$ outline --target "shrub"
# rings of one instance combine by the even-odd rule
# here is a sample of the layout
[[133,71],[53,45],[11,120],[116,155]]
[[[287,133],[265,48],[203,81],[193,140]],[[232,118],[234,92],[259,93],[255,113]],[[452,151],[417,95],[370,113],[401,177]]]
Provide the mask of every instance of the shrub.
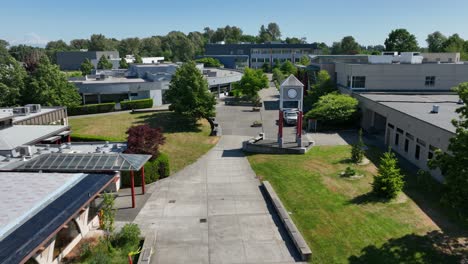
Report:
[[73,107],[68,107],[67,112],[69,116],[82,115],[93,114],[111,112],[115,110],[115,103],[103,103],[99,104],[91,104]]
[[209,57],[204,57],[206,58],[201,58],[196,60],[197,63],[203,63],[204,65],[204,67],[221,67],[223,66],[218,59]]
[[[164,153],[160,153],[156,159],[150,160],[144,165],[145,171],[145,182],[146,184],[154,182],[162,178],[169,177],[170,173],[169,157]],[[124,187],[130,186],[130,172],[121,172],[121,182]],[[136,173],[134,177],[134,182],[135,186],[141,186],[142,184],[140,174]]]
[[137,224],[128,223],[123,226],[121,230],[116,236],[115,244],[119,246],[134,245],[138,244],[140,240],[141,233],[140,229]]
[[358,101],[354,98],[348,95],[338,94],[332,93],[321,97],[318,102],[314,104],[313,109],[308,112],[305,116],[306,119],[314,119],[318,120],[321,124],[325,126],[336,127],[340,127],[347,126],[353,124],[357,121],[358,117]]
[[362,129],[360,129],[359,132],[359,136],[358,141],[354,144],[352,145],[351,156],[351,160],[355,163],[361,163],[364,157],[364,149],[363,151],[364,144],[362,138]]
[[374,176],[374,181],[372,185],[373,191],[376,195],[384,198],[389,199],[395,198],[398,194],[403,188],[404,184],[403,178],[397,165],[397,160],[394,153],[389,150],[388,152],[384,153],[381,158],[378,170],[378,175]]
[[127,101],[121,101],[120,103],[122,111],[123,110],[143,109],[148,108],[152,108],[153,106],[153,99],[149,98],[148,99],[144,99]]
[[161,128],[152,128],[147,124],[135,126],[129,128],[126,133],[128,135],[127,140],[127,146],[126,153],[137,154],[148,154],[152,156],[152,159],[159,155],[159,146],[165,144],[165,138],[163,135]]
[[343,175],[346,177],[350,177],[356,175],[356,171],[352,168],[351,167],[347,167],[345,170]]

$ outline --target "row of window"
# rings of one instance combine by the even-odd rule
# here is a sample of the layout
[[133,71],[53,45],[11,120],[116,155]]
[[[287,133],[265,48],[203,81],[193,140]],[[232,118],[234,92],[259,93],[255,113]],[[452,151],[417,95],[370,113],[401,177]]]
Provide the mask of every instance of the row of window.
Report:
[[307,54],[311,53],[307,50],[303,50],[299,49],[298,50],[284,49],[252,49],[252,54],[271,54],[269,53],[278,54],[292,54],[290,53],[297,54]]
[[[408,154],[409,150],[410,141],[414,141],[415,137],[411,134],[407,132],[405,134],[403,130],[402,129],[397,127],[394,139],[394,145],[399,147],[400,143],[400,136],[406,135],[404,142],[404,152]],[[416,138],[415,150],[414,155],[415,159],[419,161],[421,153],[421,148],[425,148],[427,145],[425,141],[419,138]],[[437,148],[431,145],[429,145],[429,147],[427,157],[428,161],[434,157],[434,153]],[[392,128],[392,129],[396,128],[390,123],[388,123],[388,127]]]
[[[347,87],[356,88],[365,88],[366,82],[366,77],[364,76],[352,76],[352,78],[349,77],[351,76],[347,76]],[[426,76],[425,79],[425,86],[435,86],[436,78],[435,76]]]
[[[251,58],[251,62],[254,63],[270,63],[270,58]],[[287,61],[293,62],[291,58],[280,58],[282,59],[278,59],[279,63],[283,63]],[[300,58],[294,58],[294,62],[296,63],[300,62]]]

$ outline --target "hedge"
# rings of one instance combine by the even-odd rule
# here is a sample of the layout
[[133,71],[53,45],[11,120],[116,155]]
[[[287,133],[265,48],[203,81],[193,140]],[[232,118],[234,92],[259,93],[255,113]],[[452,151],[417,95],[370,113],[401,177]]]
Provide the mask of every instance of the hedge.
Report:
[[120,103],[122,111],[123,110],[142,109],[147,108],[152,108],[153,106],[153,99],[149,98],[150,99],[133,100],[129,101],[121,101]]
[[77,142],[93,142],[102,141],[119,142],[126,141],[118,138],[107,137],[103,136],[87,135],[76,134],[72,134],[71,137],[72,141]]
[[74,107],[69,107],[67,110],[69,116],[82,115],[92,114],[101,113],[111,112],[115,110],[115,103],[110,103],[92,104]]
[[[150,160],[144,165],[145,173],[145,183],[148,184],[156,181],[160,179],[168,177],[170,173],[169,158],[166,154],[162,153],[154,160]],[[130,172],[121,172],[121,179],[122,187],[130,187]],[[140,172],[135,172],[134,181],[135,186],[141,186],[141,176]]]

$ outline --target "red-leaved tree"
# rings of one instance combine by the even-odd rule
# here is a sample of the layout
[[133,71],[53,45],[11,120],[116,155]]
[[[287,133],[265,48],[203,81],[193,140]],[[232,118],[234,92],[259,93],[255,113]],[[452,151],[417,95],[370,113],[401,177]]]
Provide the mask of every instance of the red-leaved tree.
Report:
[[131,127],[127,130],[126,134],[128,134],[127,143],[127,148],[126,153],[139,154],[145,154],[152,155],[152,159],[158,157],[159,153],[159,146],[164,144],[166,139],[163,135],[161,128],[152,128],[147,124],[136,126]]

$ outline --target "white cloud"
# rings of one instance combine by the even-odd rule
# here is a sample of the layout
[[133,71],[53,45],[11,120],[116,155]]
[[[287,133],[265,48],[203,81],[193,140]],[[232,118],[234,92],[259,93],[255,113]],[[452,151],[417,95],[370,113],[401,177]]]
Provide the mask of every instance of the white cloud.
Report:
[[17,39],[10,41],[10,46],[22,44],[28,45],[32,46],[43,47],[49,42],[47,39],[42,37],[35,33],[28,33],[21,39]]

